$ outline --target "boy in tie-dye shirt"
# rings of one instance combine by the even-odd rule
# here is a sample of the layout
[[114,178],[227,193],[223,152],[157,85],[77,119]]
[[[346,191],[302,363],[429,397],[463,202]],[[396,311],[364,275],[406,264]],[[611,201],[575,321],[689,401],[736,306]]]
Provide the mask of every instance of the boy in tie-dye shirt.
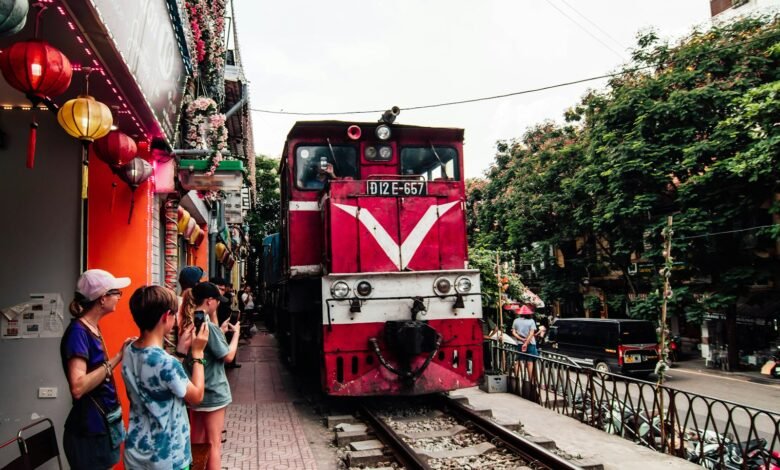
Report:
[[208,341],[209,328],[201,328],[198,333],[192,333],[192,326],[180,336],[179,350],[191,347],[190,354],[193,364],[191,381],[187,376],[181,363],[163,350],[163,339],[176,323],[178,302],[174,292],[161,286],[145,286],[136,290],[130,300],[130,308],[135,322],[140,330],[140,338],[125,348],[122,372],[130,402],[130,422],[125,446],[124,461],[125,468],[179,470],[188,468],[192,461],[190,443],[190,429],[185,403],[197,404],[202,401],[204,390],[203,351]]

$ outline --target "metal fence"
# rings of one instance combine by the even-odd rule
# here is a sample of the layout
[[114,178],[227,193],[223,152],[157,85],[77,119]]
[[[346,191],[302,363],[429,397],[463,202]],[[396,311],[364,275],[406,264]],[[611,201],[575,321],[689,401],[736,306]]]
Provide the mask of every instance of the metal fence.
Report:
[[[542,353],[542,357],[533,357],[519,351],[515,346],[486,341],[487,369],[508,374],[509,391],[551,409],[609,433],[618,435],[658,451],[678,456],[712,469],[755,469],[759,470],[780,468],[780,414],[728,401],[678,390],[667,386],[610,373],[603,373],[578,365],[565,357]],[[532,369],[527,365],[534,358]]]

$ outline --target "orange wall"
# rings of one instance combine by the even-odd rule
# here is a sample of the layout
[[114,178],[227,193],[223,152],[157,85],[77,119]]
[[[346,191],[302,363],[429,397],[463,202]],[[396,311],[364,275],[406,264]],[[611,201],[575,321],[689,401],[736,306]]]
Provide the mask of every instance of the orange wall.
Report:
[[207,233],[201,244],[196,248],[191,247],[188,249],[193,251],[194,264],[202,268],[204,272],[204,280],[208,280],[209,276],[209,258],[208,260],[209,253],[208,249],[209,245],[208,240],[208,228],[206,224],[198,226]]
[[[116,354],[127,337],[140,334],[128,309],[128,300],[135,289],[151,282],[151,234],[152,227],[151,212],[153,201],[152,186],[149,179],[135,191],[135,205],[131,222],[128,224],[131,196],[130,188],[109,170],[108,165],[92,156],[89,167],[88,250],[87,267],[107,270],[117,277],[131,277],[132,284],[124,290],[116,311],[103,318],[100,325],[110,357]],[[120,370],[118,366],[114,371],[114,377],[120,401],[124,409],[125,421],[128,415],[129,405]],[[114,203],[112,208],[112,185],[117,183],[113,196]]]

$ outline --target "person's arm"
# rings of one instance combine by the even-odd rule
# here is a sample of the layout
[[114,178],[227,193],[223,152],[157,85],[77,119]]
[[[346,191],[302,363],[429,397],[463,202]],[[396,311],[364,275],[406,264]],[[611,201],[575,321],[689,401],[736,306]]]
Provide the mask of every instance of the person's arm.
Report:
[[522,346],[522,350],[525,351],[530,343],[530,341],[534,338],[536,330],[535,324],[533,325],[532,325],[526,338]]
[[228,346],[228,351],[227,355],[223,356],[222,360],[226,363],[232,362],[236,356],[239,338],[240,336],[240,323],[233,324],[228,322],[228,330],[233,331],[233,335],[230,342]]
[[129,337],[125,341],[117,354],[102,365],[87,373],[87,361],[84,357],[76,356],[70,358],[67,362],[67,378],[72,397],[77,400],[96,388],[103,382],[109,379],[114,369],[122,360],[124,348],[131,342],[136,340],[138,337]]
[[203,326],[197,334],[193,336],[191,347],[191,355],[193,360],[191,377],[186,389],[184,400],[191,404],[196,405],[202,402],[205,389],[204,374],[204,364],[198,360],[204,360],[204,350],[208,342],[209,334],[209,328]]

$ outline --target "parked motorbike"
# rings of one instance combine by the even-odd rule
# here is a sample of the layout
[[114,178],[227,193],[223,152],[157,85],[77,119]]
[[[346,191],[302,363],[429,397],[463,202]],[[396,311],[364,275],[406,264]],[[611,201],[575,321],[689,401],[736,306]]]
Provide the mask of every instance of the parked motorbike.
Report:
[[710,431],[697,430],[694,434],[689,433],[686,439],[693,444],[692,448],[686,449],[686,456],[688,460],[705,468],[713,470],[780,470],[780,453],[766,448],[768,442],[762,438],[741,442],[733,442],[729,437]]

